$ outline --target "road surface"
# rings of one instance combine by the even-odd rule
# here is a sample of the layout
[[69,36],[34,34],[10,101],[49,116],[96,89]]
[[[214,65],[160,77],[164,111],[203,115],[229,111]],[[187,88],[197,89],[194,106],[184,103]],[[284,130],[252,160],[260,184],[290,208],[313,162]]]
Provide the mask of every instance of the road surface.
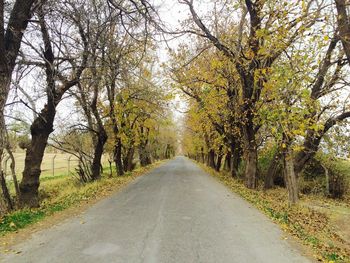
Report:
[[[52,263],[59,262],[69,263],[84,262],[122,262],[197,263],[204,262],[223,263],[227,262],[248,263],[267,263],[311,262],[284,239],[282,231],[265,216],[203,171],[191,161],[183,157],[177,157],[137,180],[120,192],[96,204],[79,217],[68,219],[57,226],[38,232],[25,242],[16,246],[15,250],[22,253],[0,256],[4,262],[31,262],[35,263],[46,262]],[[81,224],[82,217],[85,223]]]

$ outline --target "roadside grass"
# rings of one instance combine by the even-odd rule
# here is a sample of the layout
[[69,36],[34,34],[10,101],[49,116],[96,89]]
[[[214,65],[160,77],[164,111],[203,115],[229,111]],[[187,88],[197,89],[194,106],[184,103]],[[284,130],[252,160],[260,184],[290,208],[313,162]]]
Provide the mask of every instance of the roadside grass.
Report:
[[316,200],[325,204],[330,203],[335,206],[343,206],[350,208],[349,204],[343,203],[339,204],[335,201],[328,200],[324,200],[315,196],[308,196],[302,195],[300,205],[289,206],[287,200],[288,200],[286,190],[282,188],[277,188],[266,191],[262,191],[262,186],[257,190],[250,190],[245,187],[242,180],[235,178],[224,172],[217,172],[201,163],[196,163],[210,174],[222,182],[234,192],[241,196],[256,207],[281,226],[282,230],[291,234],[299,239],[305,244],[312,248],[315,258],[319,261],[333,263],[341,263],[350,262],[350,244],[339,235],[335,230],[330,219],[330,215],[317,209],[314,209],[307,205],[308,203]]
[[24,209],[15,211],[4,216],[0,220],[0,236],[3,236],[10,232],[13,232],[26,227],[39,221],[57,212],[62,211],[68,208],[77,206],[82,202],[95,200],[107,196],[112,193],[121,189],[139,176],[144,174],[158,166],[165,161],[160,161],[145,167],[140,167],[131,172],[129,172],[122,176],[113,176],[111,177],[105,173],[102,176],[101,180],[85,184],[81,183],[75,177],[64,175],[42,178],[39,190],[39,195],[41,200],[41,204],[40,208],[34,209]]
[[[41,166],[41,177],[44,178],[49,177],[53,177],[52,164],[54,160],[54,177],[61,175],[67,175],[68,169],[68,160],[70,157],[70,172],[73,174],[79,163],[76,157],[66,153],[51,153],[45,152]],[[24,168],[25,158],[25,152],[15,152],[14,155],[16,163],[15,167],[17,178],[20,180],[22,177],[22,173]],[[108,164],[108,157],[105,155],[102,156],[102,161],[103,166]],[[11,161],[9,161],[6,167],[7,174],[9,179],[11,180],[10,169],[9,165]]]
[[[43,159],[43,161],[41,166],[42,174],[41,173],[42,178],[53,175],[52,171],[52,167],[53,157],[55,156],[54,162],[55,172],[55,176],[61,174],[67,174],[68,164],[68,159],[70,156],[69,154],[61,153],[47,153],[45,152]],[[18,179],[21,179],[24,166],[25,152],[16,152],[18,153],[14,153],[14,155],[16,162],[16,172]],[[72,157],[71,160],[70,165],[70,169],[72,173],[77,166],[78,162],[76,157]],[[9,167],[7,168],[8,174],[10,174]]]

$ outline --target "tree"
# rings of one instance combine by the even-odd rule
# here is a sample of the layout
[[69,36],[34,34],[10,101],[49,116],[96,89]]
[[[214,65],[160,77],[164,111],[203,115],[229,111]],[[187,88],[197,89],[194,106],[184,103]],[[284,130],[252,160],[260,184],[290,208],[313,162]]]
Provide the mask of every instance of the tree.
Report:
[[[174,55],[171,72],[171,77],[178,85],[174,85],[185,94],[196,101],[207,119],[202,123],[211,123],[211,129],[217,133],[216,137],[220,138],[216,143],[214,149],[210,146],[206,147],[210,153],[208,159],[209,163],[219,171],[224,152],[226,152],[226,156],[229,161],[229,167],[233,176],[237,176],[241,158],[241,142],[239,139],[239,132],[240,128],[237,107],[238,103],[237,88],[237,83],[234,78],[235,72],[232,67],[232,63],[219,53],[211,49],[204,49],[201,47],[202,41],[197,41],[198,45],[197,49],[201,50],[199,55],[194,55],[190,53],[194,52],[185,46],[178,50],[178,54]],[[213,133],[207,131],[206,142],[207,145],[214,145],[209,139],[208,134]],[[227,150],[219,145],[220,139],[225,145]],[[189,61],[184,64],[183,61]]]
[[[313,5],[316,1],[309,1],[306,5],[304,1],[299,1],[297,5],[286,2],[273,4],[258,0],[255,1],[247,0],[238,7],[241,11],[240,21],[231,40],[227,41],[230,36],[221,34],[214,35],[211,31],[209,27],[205,25],[195,9],[193,0],[184,0],[180,2],[188,6],[194,23],[198,29],[188,31],[206,39],[229,59],[234,64],[240,80],[240,103],[241,129],[242,137],[244,144],[243,148],[246,162],[245,167],[245,183],[248,188],[256,188],[257,166],[257,146],[256,136],[261,124],[255,123],[256,111],[256,104],[259,102],[262,91],[266,82],[269,78],[269,69],[273,64],[289,46],[295,42],[304,32],[316,22],[320,10],[317,5]],[[248,24],[249,34],[244,30]],[[246,21],[247,14],[249,14],[249,22]],[[226,43],[235,43],[231,46]],[[295,15],[290,19],[291,13]],[[269,19],[262,19],[265,17]]]
[[[77,5],[68,2],[62,5],[59,3],[54,6],[56,8],[53,13],[48,14],[53,15],[50,20],[52,27],[48,27],[49,25],[45,16],[44,7],[40,7],[37,13],[39,28],[41,33],[43,46],[42,53],[31,44],[29,45],[35,48],[41,56],[46,76],[46,104],[32,124],[30,128],[31,132],[31,142],[26,151],[25,164],[22,180],[20,184],[20,202],[22,206],[35,207],[39,206],[38,192],[41,170],[40,168],[49,136],[52,132],[57,106],[62,99],[64,94],[71,88],[79,83],[80,78],[86,66],[88,57],[88,40],[85,34],[88,29],[87,24],[83,24],[81,13],[77,13]],[[62,31],[62,27],[55,27],[55,22],[60,23],[67,23],[71,28],[67,29],[68,31],[74,28],[75,32],[80,38],[74,43],[68,42]],[[56,39],[61,44],[66,42],[64,46],[55,52],[54,48]],[[70,49],[73,45],[78,49],[75,54]],[[79,56],[80,61],[71,58],[75,55]],[[60,10],[64,6],[65,12],[60,14]],[[70,70],[67,73],[67,66]],[[84,6],[80,5],[81,9]]]
[[335,4],[337,12],[337,19],[340,39],[342,43],[348,62],[349,64],[350,62],[350,24],[349,15],[347,11],[347,6],[348,4],[346,0],[335,0]]
[[[5,1],[0,1],[0,163],[2,163],[3,152],[7,144],[7,136],[4,113],[7,100],[10,89],[12,74],[16,64],[16,60],[19,52],[23,35],[27,27],[29,21],[37,7],[41,5],[41,1],[29,0],[16,0],[11,8],[9,12],[9,16],[7,16],[8,11],[6,8]],[[2,189],[6,188],[5,180],[2,180]],[[0,174],[3,178],[3,173],[0,166]],[[6,212],[10,206],[9,206],[1,212]],[[1,200],[7,193],[3,193],[5,195],[1,195]],[[9,17],[7,21],[5,19]]]

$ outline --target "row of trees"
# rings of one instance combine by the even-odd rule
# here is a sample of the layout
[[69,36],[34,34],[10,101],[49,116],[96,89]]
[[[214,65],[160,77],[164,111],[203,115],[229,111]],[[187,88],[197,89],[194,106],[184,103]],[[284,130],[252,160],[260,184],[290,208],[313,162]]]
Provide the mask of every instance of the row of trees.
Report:
[[[262,178],[266,189],[273,187],[275,179],[278,175],[278,167],[282,163],[284,178],[288,190],[290,203],[298,202],[298,178],[303,169],[327,139],[334,142],[339,137],[346,137],[346,120],[350,115],[348,75],[349,69],[349,47],[350,29],[346,2],[338,0],[334,1],[309,0],[291,1],[278,1],[252,0],[238,1],[234,4],[222,1],[213,3],[213,11],[206,16],[198,14],[194,0],[181,0],[180,2],[188,7],[190,15],[182,31],[192,35],[191,45],[182,45],[177,51],[172,53],[172,59],[169,65],[169,73],[176,86],[189,98],[189,111],[186,116],[186,128],[183,141],[186,154],[201,161],[218,170],[225,164],[225,168],[230,170],[233,176],[243,174],[246,187],[253,189],[257,188],[258,179]],[[258,162],[267,148],[274,148],[274,155],[265,174],[259,174]],[[344,130],[341,136],[332,136],[334,126]],[[345,148],[343,154],[347,153]]]
[[[168,104],[171,96],[161,85],[156,66],[157,61],[152,30],[149,23],[155,10],[147,1],[102,1],[98,0],[38,1],[18,0],[8,4],[0,2],[1,19],[0,30],[0,75],[0,108],[0,158],[3,158],[5,150],[12,155],[8,133],[11,127],[21,123],[30,129],[30,136],[20,143],[21,148],[26,150],[25,165],[22,178],[18,188],[19,206],[38,207],[39,203],[40,168],[46,147],[49,143],[61,150],[73,154],[80,159],[78,173],[82,181],[86,182],[100,179],[102,170],[101,159],[104,153],[109,154],[111,163],[115,163],[117,174],[121,175],[133,169],[135,156],[138,154],[141,166],[149,164],[153,159],[168,158],[174,154],[176,139],[174,133],[167,133],[172,124]],[[13,206],[5,184],[2,179],[1,212],[5,212]],[[56,121],[56,115],[61,104],[61,110],[69,116],[64,120]],[[24,109],[31,114],[23,114]],[[19,109],[22,113],[16,114]]]

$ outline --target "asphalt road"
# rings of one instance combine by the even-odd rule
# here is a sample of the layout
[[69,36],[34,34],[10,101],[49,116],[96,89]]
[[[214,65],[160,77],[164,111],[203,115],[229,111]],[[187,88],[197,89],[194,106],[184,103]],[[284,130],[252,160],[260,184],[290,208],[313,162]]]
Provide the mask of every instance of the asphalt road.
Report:
[[[127,263],[131,262],[188,263],[211,262],[215,263],[228,262],[246,263],[265,262],[271,263],[310,262],[293,246],[284,239],[282,231],[272,222],[245,201],[231,192],[189,160],[183,157],[177,157],[137,180],[120,192],[98,203],[89,209],[81,216],[69,219],[54,227],[34,234],[31,238],[22,244],[18,244],[15,249],[22,252],[19,254],[1,255],[3,262],[47,262],[51,263],[60,262],[120,262]],[[85,223],[81,224],[82,217]]]

